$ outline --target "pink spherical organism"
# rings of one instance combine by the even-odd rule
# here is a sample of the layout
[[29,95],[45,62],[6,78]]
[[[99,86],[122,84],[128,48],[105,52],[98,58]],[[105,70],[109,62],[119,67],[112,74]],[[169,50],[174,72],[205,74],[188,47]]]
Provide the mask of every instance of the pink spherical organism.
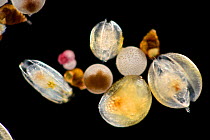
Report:
[[66,50],[58,56],[58,60],[59,64],[64,65],[62,64],[69,63],[71,60],[72,62],[75,58],[75,55],[73,51],[71,50]]

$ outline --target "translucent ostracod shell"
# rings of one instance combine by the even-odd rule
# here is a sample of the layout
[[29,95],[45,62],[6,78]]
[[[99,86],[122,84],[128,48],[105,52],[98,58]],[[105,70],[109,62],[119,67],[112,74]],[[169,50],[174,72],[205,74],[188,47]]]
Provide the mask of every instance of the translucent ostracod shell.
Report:
[[9,1],[7,0],[0,0],[0,6],[2,6]]
[[87,90],[91,92],[91,93],[100,94],[106,92],[112,84],[113,82],[113,77],[112,73],[108,67],[104,65],[100,64],[94,64],[90,66],[86,69],[86,70],[84,74],[84,82],[87,88]]
[[186,108],[190,105],[190,101],[196,101],[200,95],[202,87],[202,78],[200,73],[197,67],[196,66],[190,59],[183,55],[176,53],[166,53],[168,54],[163,54],[158,57],[154,60],[149,69],[148,78],[149,86],[153,94],[158,101],[162,104],[169,107],[174,108]]
[[112,85],[112,86],[102,97],[99,104],[99,111],[103,119],[108,123],[116,127],[126,127],[134,125],[138,123],[145,118],[149,111],[151,106],[152,100],[151,92],[147,84],[144,79],[143,80],[140,76],[134,75],[130,75],[124,77]]
[[73,86],[80,88],[81,90],[86,89],[86,87],[84,83],[84,74],[82,70],[83,69],[78,68],[74,68],[76,69],[66,71],[64,74],[64,79]]
[[143,52],[151,59],[153,59],[159,55],[160,54],[159,50],[160,52],[160,47],[159,49],[160,43],[156,32],[157,31],[153,29],[149,31],[143,39],[140,44],[140,47]]
[[0,140],[13,140],[10,134],[6,128],[0,123]]
[[28,21],[26,20],[28,19],[11,4],[5,4],[4,6],[0,7],[0,22],[1,24],[10,25],[18,24],[24,22]]
[[36,13],[41,10],[44,5],[46,0],[11,0],[12,3],[21,13],[31,15],[35,13]]
[[107,20],[106,20],[99,23],[92,29],[90,37],[90,47],[94,55],[101,60],[106,62],[108,60],[116,56],[119,52],[122,47],[123,41],[122,31],[118,24],[113,21],[107,22]]
[[63,103],[67,102],[69,98],[72,94],[72,89],[68,84],[63,78],[63,76],[54,69],[51,67],[40,61],[36,60],[26,60],[20,64],[19,67],[21,70],[24,77],[28,82],[33,87],[39,92],[40,92],[42,96],[43,96],[49,100],[56,103]]
[[143,73],[146,68],[147,64],[147,59],[145,55],[139,48],[131,46],[127,47],[122,49],[117,56],[116,60],[116,64],[117,68],[121,74],[125,76],[126,75],[139,75]]

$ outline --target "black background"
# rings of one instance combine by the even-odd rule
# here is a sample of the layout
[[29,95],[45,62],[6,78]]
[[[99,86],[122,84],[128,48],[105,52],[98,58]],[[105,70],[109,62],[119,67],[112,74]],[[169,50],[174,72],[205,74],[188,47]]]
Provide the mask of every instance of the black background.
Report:
[[[184,3],[142,3],[122,2],[115,4],[111,2],[104,2],[98,1],[98,3],[91,2],[87,3],[79,2],[69,3],[47,0],[42,10],[28,18],[33,24],[23,23],[11,26],[7,26],[7,29],[0,44],[1,75],[0,108],[0,121],[9,131],[15,140],[31,139],[48,140],[67,139],[84,137],[87,138],[122,138],[125,136],[134,136],[140,139],[146,135],[148,138],[156,136],[155,138],[174,137],[180,138],[184,136],[189,137],[198,136],[205,136],[208,125],[210,116],[208,112],[210,106],[209,101],[209,34],[207,19],[207,11],[204,4],[190,3],[182,4]],[[200,98],[195,102],[190,105],[191,112],[187,113],[184,109],[172,109],[164,106],[159,103],[153,98],[151,109],[145,119],[138,124],[125,128],[119,128],[111,126],[102,119],[98,111],[98,104],[102,95],[97,95],[90,93],[86,90],[81,91],[73,86],[75,96],[67,103],[59,105],[49,101],[43,97],[26,82],[17,66],[25,59],[34,59],[39,60],[51,66],[57,70],[62,74],[66,71],[57,61],[58,54],[69,48],[75,52],[77,62],[77,67],[84,70],[92,64],[99,63],[104,64],[110,68],[114,77],[114,82],[123,77],[116,68],[115,63],[115,58],[103,63],[93,55],[89,47],[89,38],[91,30],[97,23],[106,19],[115,21],[122,28],[124,39],[123,47],[130,46],[138,46],[145,34],[152,29],[156,29],[160,41],[161,53],[174,52],[186,55],[198,66],[203,78],[203,89]],[[147,81],[147,71],[149,66],[152,61],[148,59],[148,67],[142,75]]]

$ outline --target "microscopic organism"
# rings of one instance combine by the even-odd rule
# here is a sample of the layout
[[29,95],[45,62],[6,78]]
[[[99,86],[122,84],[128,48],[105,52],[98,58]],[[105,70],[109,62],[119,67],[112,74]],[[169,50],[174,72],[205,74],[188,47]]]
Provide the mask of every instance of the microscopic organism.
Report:
[[82,69],[78,68],[74,68],[76,69],[66,71],[64,74],[64,79],[73,86],[77,87],[81,90],[86,89],[86,87],[84,83],[84,71],[83,73]]
[[154,60],[153,61],[149,69],[148,76],[148,80],[149,86],[155,98],[162,104],[168,107],[175,108],[186,108],[188,112],[189,110],[190,101],[196,102],[195,101],[197,100],[201,93],[202,87],[202,78],[200,73],[197,67],[190,59],[185,56],[181,54],[175,53],[167,53],[159,56]]
[[24,22],[28,21],[25,15],[24,15],[20,12],[11,4],[5,4],[4,6],[0,7],[0,22],[1,24],[10,25],[18,24]]
[[145,118],[149,111],[151,106],[152,101],[152,97],[151,92],[147,84],[144,79],[140,76],[134,75],[129,75],[124,77],[118,81],[114,83],[108,91],[104,93],[99,103],[99,110],[100,114],[105,121],[110,124],[116,127],[128,127],[134,125],[138,123]]
[[106,92],[111,86],[113,82],[113,76],[111,70],[106,66],[102,64],[94,64],[90,66],[85,70],[84,77],[84,82],[86,86],[88,91],[92,93],[99,94]]
[[40,61],[36,60],[26,60],[21,63],[20,63],[19,67],[23,75],[27,82],[39,92],[40,92],[42,96],[43,96],[49,100],[56,103],[63,103],[68,102],[69,98],[73,93],[72,94],[72,89],[68,84],[63,78],[63,76],[54,69],[46,64]]
[[63,68],[67,70],[71,70],[75,68],[77,64],[77,61],[75,59],[71,61],[66,62],[68,63],[63,64]]
[[6,128],[0,123],[0,140],[13,140],[12,136],[10,134]]
[[44,5],[46,0],[11,0],[12,3],[21,13],[31,15],[40,11]]
[[4,24],[0,24],[0,41],[2,38],[2,36],[6,29],[6,26]]
[[75,55],[73,51],[71,50],[65,50],[63,53],[59,54],[58,59],[59,64],[63,65],[63,68],[67,70],[71,70],[75,68],[77,64],[77,61],[75,59]]
[[70,61],[74,60],[75,58],[75,53],[71,50],[65,50],[65,51],[60,54],[59,53],[58,60],[59,64],[63,65],[64,64],[69,62]]
[[90,47],[94,55],[101,60],[105,62],[113,58],[118,54],[122,47],[123,42],[123,38],[122,31],[118,24],[113,21],[107,22],[107,20],[103,21],[94,26],[94,27],[91,32],[90,37]]
[[8,2],[8,0],[0,0],[0,7],[4,5],[4,4]]
[[140,44],[140,48],[150,59],[154,59],[156,57],[160,54],[160,47],[159,49],[160,43],[156,32],[157,31],[153,29],[149,31],[144,37]]
[[127,47],[122,49],[117,56],[116,60],[116,64],[117,68],[121,74],[125,76],[126,75],[139,75],[143,73],[146,68],[147,64],[147,59],[145,55],[139,48],[133,46],[129,46]]

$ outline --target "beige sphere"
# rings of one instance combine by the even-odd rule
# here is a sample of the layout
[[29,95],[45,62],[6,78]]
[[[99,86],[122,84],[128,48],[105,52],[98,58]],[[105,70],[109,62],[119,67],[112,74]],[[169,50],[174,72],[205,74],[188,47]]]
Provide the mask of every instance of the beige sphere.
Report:
[[116,64],[117,68],[121,74],[125,76],[128,75],[141,75],[144,71],[146,69],[147,63],[147,59],[144,53],[139,48],[132,46],[128,46],[128,47],[121,49],[121,50],[117,56],[116,60]]
[[21,13],[31,15],[35,13],[36,13],[41,10],[44,5],[46,0],[11,0],[11,1],[15,8],[21,12]]

